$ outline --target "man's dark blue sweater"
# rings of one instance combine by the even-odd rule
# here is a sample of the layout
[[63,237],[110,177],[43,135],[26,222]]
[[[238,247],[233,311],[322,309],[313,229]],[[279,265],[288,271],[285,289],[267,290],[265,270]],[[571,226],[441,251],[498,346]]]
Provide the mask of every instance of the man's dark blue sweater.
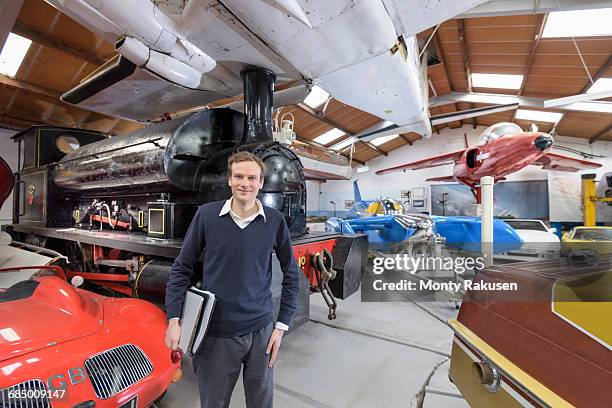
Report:
[[280,309],[277,321],[288,325],[296,308],[299,288],[299,271],[293,255],[288,228],[283,216],[277,210],[263,206],[265,218],[258,216],[243,230],[235,223],[230,214],[219,215],[225,202],[219,201],[202,205],[196,213],[185,238],[179,255],[173,264],[166,292],[167,319],[181,316],[185,293],[190,284],[193,267],[204,250],[203,288],[215,294],[217,301],[209,329],[208,335],[215,337],[234,337],[255,331],[264,327],[273,320],[273,308],[271,291],[272,269],[271,263],[272,253],[276,252],[283,274]]

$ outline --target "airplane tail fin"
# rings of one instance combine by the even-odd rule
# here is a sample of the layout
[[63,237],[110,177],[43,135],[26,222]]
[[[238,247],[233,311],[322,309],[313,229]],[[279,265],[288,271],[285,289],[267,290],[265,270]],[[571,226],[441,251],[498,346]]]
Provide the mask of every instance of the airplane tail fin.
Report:
[[356,203],[359,202],[363,201],[361,196],[357,180],[356,179],[353,183],[354,191],[354,200]]

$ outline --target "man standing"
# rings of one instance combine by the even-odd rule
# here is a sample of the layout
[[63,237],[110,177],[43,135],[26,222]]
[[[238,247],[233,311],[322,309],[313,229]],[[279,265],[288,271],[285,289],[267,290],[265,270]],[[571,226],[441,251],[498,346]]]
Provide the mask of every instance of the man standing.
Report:
[[[180,336],[180,319],[185,293],[190,284],[193,267],[204,249],[203,289],[213,292],[217,300],[206,338],[193,362],[197,377],[202,408],[227,407],[242,365],[244,387],[247,407],[260,408],[272,407],[273,395],[272,369],[285,331],[297,306],[299,274],[293,255],[288,228],[282,214],[272,208],[264,207],[257,197],[259,190],[263,187],[265,168],[261,158],[247,152],[237,152],[228,159],[228,182],[233,196],[228,200],[204,204],[197,211],[187,233],[179,255],[172,266],[166,293],[166,305],[169,322],[166,337],[167,346],[176,350]],[[271,293],[271,261],[273,250],[277,255],[283,274],[280,310],[273,329],[273,309]]]

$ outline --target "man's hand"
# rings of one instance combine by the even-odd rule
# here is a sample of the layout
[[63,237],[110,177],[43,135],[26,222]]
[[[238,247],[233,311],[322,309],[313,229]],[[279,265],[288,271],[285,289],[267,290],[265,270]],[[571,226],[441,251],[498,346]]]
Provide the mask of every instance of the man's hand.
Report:
[[166,332],[165,341],[167,347],[175,351],[178,347],[181,332],[180,323],[180,319],[171,319],[168,323],[168,327]]
[[279,350],[284,332],[283,330],[275,328],[272,333],[267,347],[266,354],[270,354],[269,364],[269,368],[272,368],[273,366]]

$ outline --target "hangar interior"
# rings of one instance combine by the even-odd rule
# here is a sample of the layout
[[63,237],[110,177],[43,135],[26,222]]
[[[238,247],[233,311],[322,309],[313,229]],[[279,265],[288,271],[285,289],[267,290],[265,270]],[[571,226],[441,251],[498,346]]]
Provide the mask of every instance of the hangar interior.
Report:
[[[0,321],[0,408],[17,406],[3,400],[18,387],[20,352],[10,331],[17,313],[28,313],[28,305],[11,310],[8,287],[32,274],[22,266],[60,265],[71,285],[113,298],[140,297],[157,305],[150,318],[163,321],[154,328],[163,331],[167,322],[159,317],[169,271],[197,205],[228,198],[226,160],[239,147],[262,157],[269,171],[284,177],[266,179],[261,202],[282,212],[289,224],[296,260],[301,270],[298,312],[274,366],[275,407],[366,407],[611,406],[609,321],[612,220],[612,3],[601,1],[443,1],[430,9],[425,2],[388,0],[327,2],[302,0],[133,1],[124,11],[110,0],[0,0],[0,156],[8,167],[0,186],[9,185],[0,213],[3,251],[0,267],[17,269],[0,275],[0,303],[8,306]],[[447,290],[380,297],[365,290],[377,259],[405,256],[485,254],[490,243],[491,265],[471,278],[514,281],[542,289],[550,298],[515,298],[494,302],[477,294]],[[103,385],[88,392],[73,381],[68,388],[68,400],[47,399],[47,406],[195,407],[200,404],[191,359],[184,357],[181,374],[152,372],[103,398]],[[146,23],[130,27],[130,7],[150,6],[158,21],[184,24],[191,31],[176,40],[186,56],[163,51],[162,36],[148,44]],[[191,73],[193,64],[215,63],[192,88],[163,75],[169,58]],[[568,303],[590,302],[588,311],[561,310],[559,284],[585,286]],[[406,278],[437,283],[465,282],[457,273],[435,268]],[[197,149],[177,141],[184,129],[206,129],[208,140]],[[573,384],[554,376],[569,369],[593,381]],[[244,389],[239,379],[229,407],[246,407]],[[147,49],[149,61],[139,64],[126,39]],[[394,23],[393,33],[364,33],[386,18]],[[275,263],[272,294],[278,310],[281,275]],[[550,350],[551,365],[535,362],[538,348]],[[497,250],[497,241],[503,231],[516,247]],[[376,55],[376,37],[398,40]],[[152,211],[162,211],[161,236],[153,227]],[[46,379],[49,373],[35,367],[29,376]],[[445,235],[443,227],[458,222],[463,224]],[[167,62],[148,66],[155,53]],[[585,273],[596,282],[571,281]],[[206,37],[217,29],[227,41]],[[94,379],[96,369],[84,364],[88,376]],[[59,157],[46,160],[44,154],[58,150]],[[83,347],[82,355],[100,350]],[[40,389],[53,389],[52,379]],[[91,133],[93,143],[80,137]]]

